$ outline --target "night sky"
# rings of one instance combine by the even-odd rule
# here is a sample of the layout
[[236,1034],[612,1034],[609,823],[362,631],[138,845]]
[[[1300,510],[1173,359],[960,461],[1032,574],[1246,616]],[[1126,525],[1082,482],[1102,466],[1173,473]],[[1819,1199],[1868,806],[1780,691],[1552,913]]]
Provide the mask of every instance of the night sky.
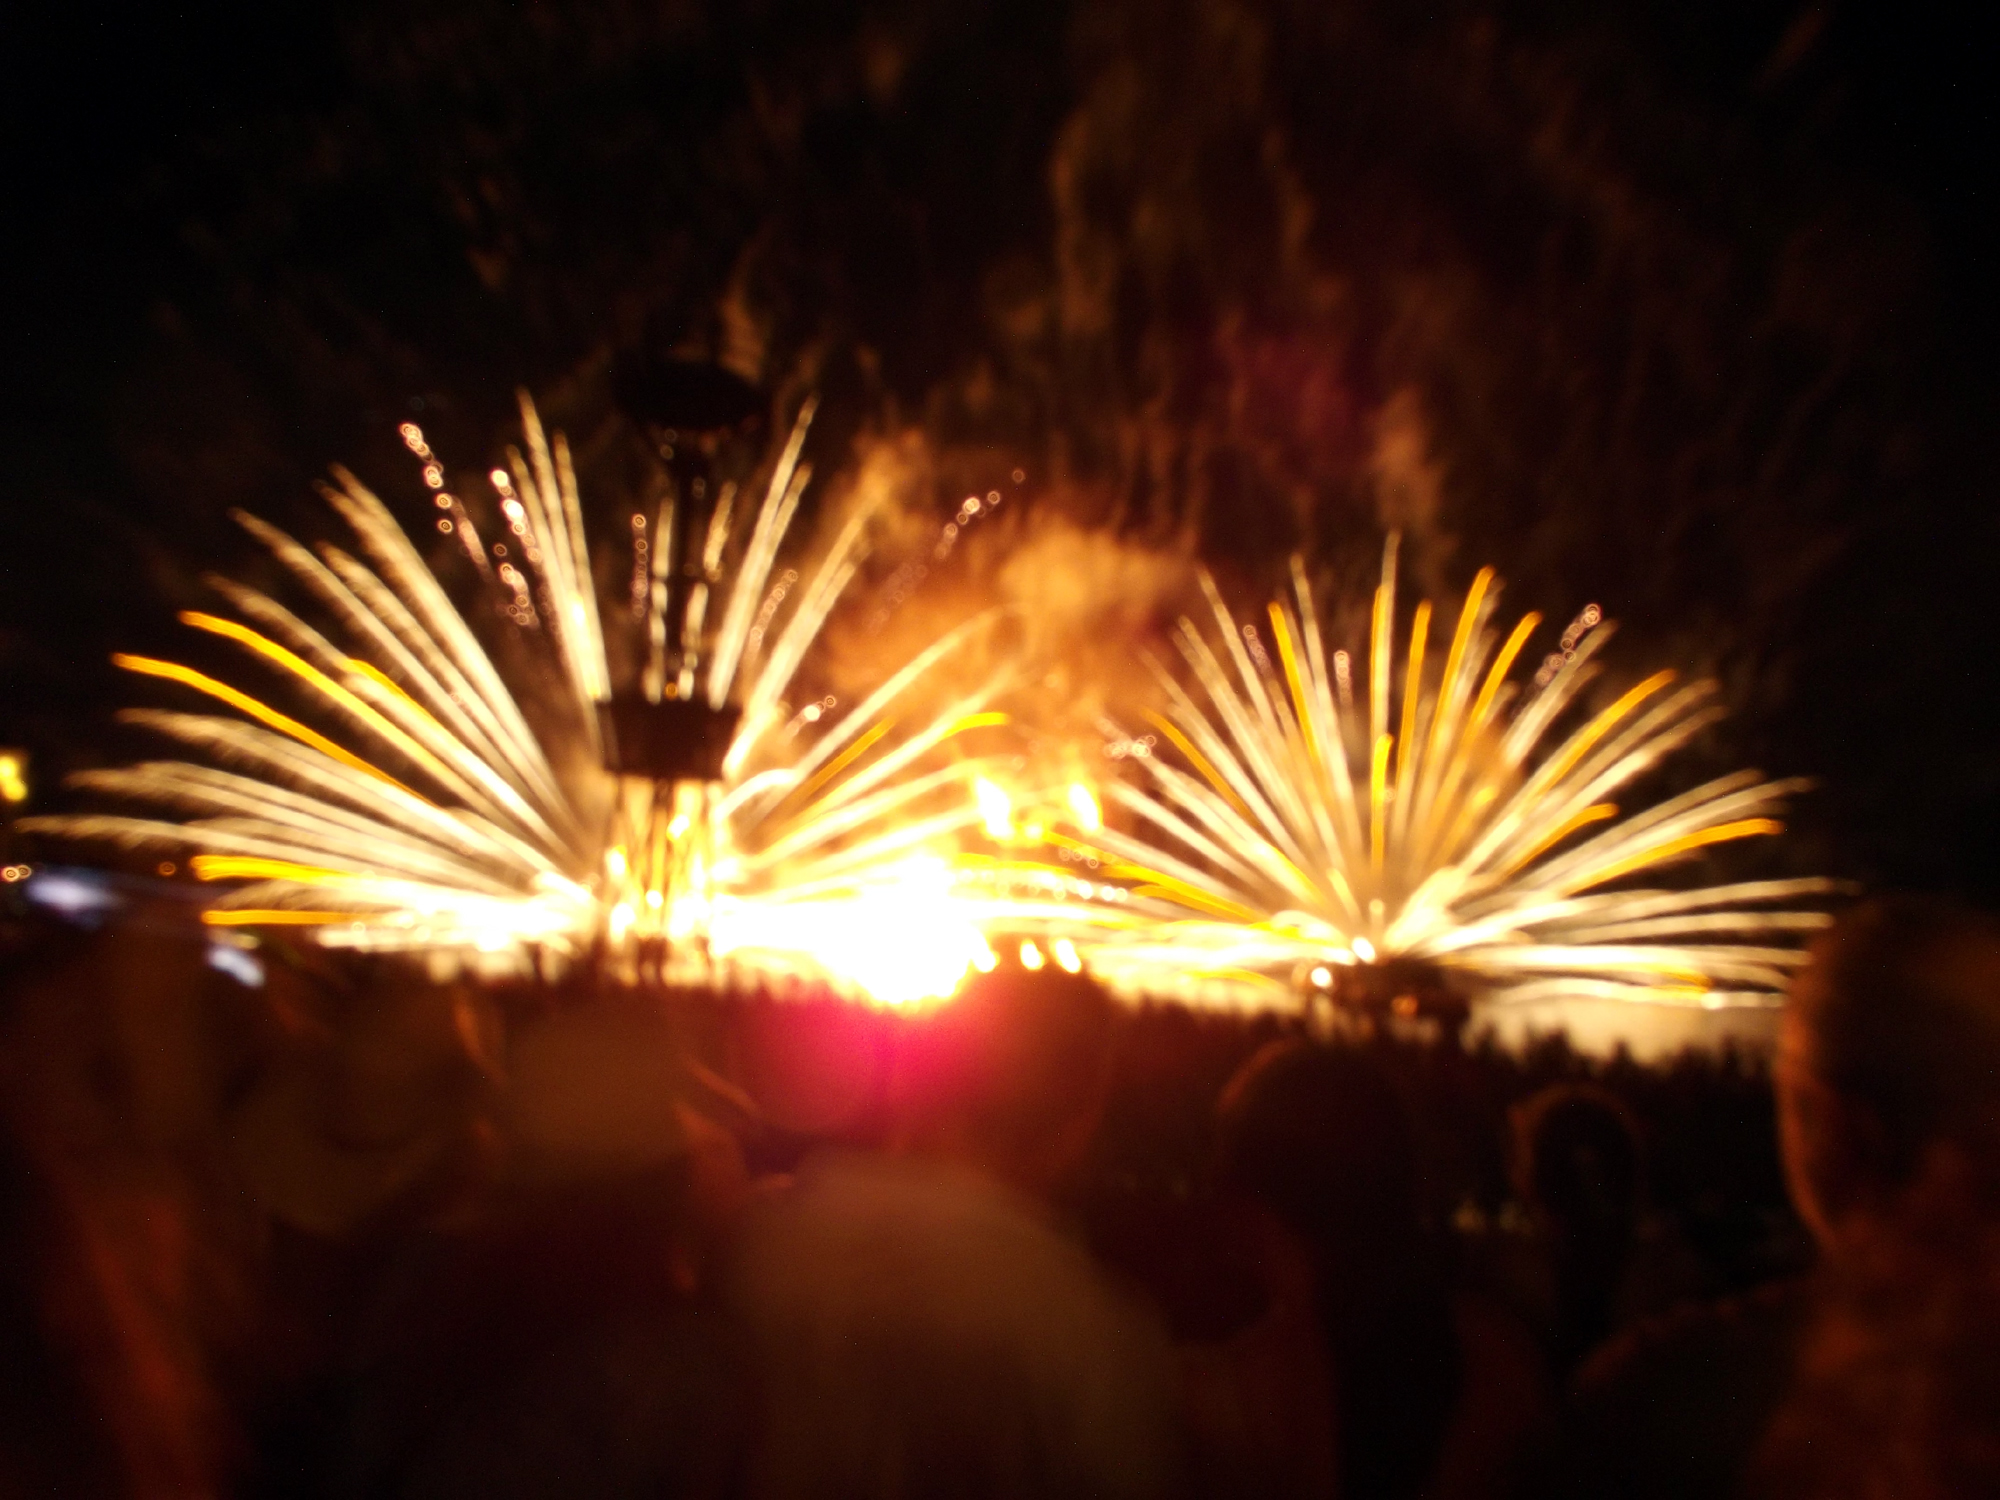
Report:
[[1335,587],[1368,576],[1387,525],[1403,528],[1413,578],[1455,592],[1487,561],[1509,579],[1511,605],[1564,620],[1592,600],[1625,625],[1613,663],[1632,676],[1665,662],[1719,673],[1735,715],[1695,757],[1818,777],[1785,861],[1880,882],[1994,891],[2000,791],[1996,689],[1992,52],[1958,6],[1732,3],[1437,5],[1131,0],[996,4],[318,4],[8,9],[0,19],[7,143],[6,544],[0,551],[0,741],[31,745],[43,773],[129,753],[103,726],[132,689],[105,662],[111,649],[170,650],[205,569],[260,567],[226,513],[236,505],[312,530],[311,478],[341,460],[406,502],[418,492],[394,425],[415,413],[434,443],[477,464],[503,440],[517,384],[578,433],[612,422],[607,372],[622,350],[677,343],[825,393],[818,459],[837,470],[859,441],[917,430],[933,454],[941,517],[967,485],[1024,466],[1041,504],[1152,546],[1192,545],[1233,578],[1265,582],[1295,548]]

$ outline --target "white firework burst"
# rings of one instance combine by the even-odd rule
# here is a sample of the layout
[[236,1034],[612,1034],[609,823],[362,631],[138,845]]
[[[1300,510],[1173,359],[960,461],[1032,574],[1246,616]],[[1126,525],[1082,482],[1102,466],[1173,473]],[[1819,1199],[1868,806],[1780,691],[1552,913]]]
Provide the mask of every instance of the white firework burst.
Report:
[[859,506],[813,567],[776,569],[811,471],[800,457],[812,409],[800,412],[755,507],[738,508],[726,487],[707,520],[682,634],[691,647],[670,673],[659,649],[665,588],[650,589],[648,696],[739,710],[716,778],[667,781],[604,770],[598,711],[610,697],[610,678],[573,464],[561,433],[549,438],[525,393],[520,399],[525,447],[491,475],[507,537],[496,568],[417,428],[405,427],[443,515],[514,623],[542,641],[564,684],[561,704],[534,723],[473,628],[383,503],[344,469],[322,491],[358,541],[358,555],[328,544],[312,550],[255,517],[239,517],[331,619],[330,636],[266,593],[213,579],[239,619],[190,610],[184,623],[238,646],[283,683],[296,711],[181,663],[120,654],[119,666],[199,692],[233,713],[133,709],[123,717],[201,754],[80,774],[75,783],[99,795],[171,811],[180,817],[89,814],[28,820],[41,833],[190,855],[193,874],[224,888],[204,919],[216,927],[294,928],[327,947],[414,952],[491,972],[599,953],[624,978],[714,979],[717,964],[830,977],[890,1002],[947,992],[969,963],[991,960],[939,849],[980,817],[969,787],[976,765],[940,753],[958,731],[994,721],[995,676],[936,691],[935,675],[985,623],[970,620],[888,675],[865,699],[843,710],[823,699],[794,714],[787,701],[808,653],[865,554],[869,511]]
[[1785,800],[1802,785],[1743,770],[1629,811],[1617,799],[1719,715],[1716,685],[1663,671],[1642,681],[1559,739],[1554,729],[1597,671],[1596,654],[1608,635],[1592,607],[1527,683],[1513,675],[1539,617],[1530,613],[1504,634],[1494,621],[1497,588],[1490,568],[1477,575],[1440,654],[1431,642],[1432,605],[1418,604],[1403,649],[1395,641],[1395,543],[1389,543],[1359,683],[1347,653],[1328,653],[1302,567],[1294,561],[1292,599],[1267,606],[1268,632],[1238,620],[1205,575],[1215,637],[1183,618],[1176,639],[1193,685],[1160,670],[1167,711],[1150,715],[1155,734],[1112,744],[1138,776],[1104,788],[1122,826],[1053,836],[1121,884],[1128,899],[1100,922],[1074,912],[1074,935],[1095,970],[1128,991],[1189,994],[1223,1005],[1291,1005],[1313,988],[1377,1003],[1414,1005],[1427,984],[1461,1000],[1500,1005],[1589,999],[1720,1007],[1774,1005],[1801,956],[1797,937],[1828,919],[1793,903],[1831,889],[1820,879],[1773,879],[1678,887],[1653,881],[1670,866],[1720,843],[1779,832]]

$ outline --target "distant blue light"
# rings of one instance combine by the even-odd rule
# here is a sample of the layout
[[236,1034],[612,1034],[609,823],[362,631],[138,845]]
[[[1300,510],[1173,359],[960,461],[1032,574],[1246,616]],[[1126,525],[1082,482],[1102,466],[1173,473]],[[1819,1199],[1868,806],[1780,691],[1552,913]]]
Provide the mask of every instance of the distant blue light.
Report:
[[221,942],[211,942],[207,950],[207,962],[210,967],[227,975],[247,987],[257,988],[263,986],[266,977],[264,965],[254,954],[235,945]]
[[69,919],[94,927],[105,914],[122,906],[122,900],[101,876],[85,871],[64,870],[37,872],[28,879],[25,888],[27,899]]

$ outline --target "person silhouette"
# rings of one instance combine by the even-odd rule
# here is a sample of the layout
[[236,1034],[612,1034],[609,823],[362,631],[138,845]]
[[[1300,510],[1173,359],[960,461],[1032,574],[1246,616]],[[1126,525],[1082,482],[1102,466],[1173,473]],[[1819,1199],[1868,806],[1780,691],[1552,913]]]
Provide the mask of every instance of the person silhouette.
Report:
[[[1220,1106],[1223,1183],[1271,1217],[1290,1238],[1306,1268],[1332,1386],[1338,1495],[1349,1498],[1512,1493],[1548,1412],[1539,1359],[1525,1330],[1496,1306],[1456,1291],[1444,1273],[1442,1249],[1423,1217],[1415,1136],[1403,1101],[1377,1064],[1359,1049],[1286,1041],[1272,1043],[1248,1062],[1225,1091]],[[1270,1255],[1267,1262],[1281,1268],[1290,1257]]]
[[1857,904],[1820,937],[1786,1000],[1774,1078],[1782,1157],[1794,1206],[1816,1240],[1821,1262],[1811,1277],[1656,1321],[1603,1352],[1579,1375],[1570,1425],[1571,1488],[1586,1496],[1937,1496],[2000,1493],[2000,1394],[1990,1357],[2000,1328],[2000,928],[1992,919],[1942,901],[1890,896]]
[[1547,1257],[1550,1302],[1545,1342],[1551,1372],[1563,1378],[1612,1332],[1631,1254],[1639,1209],[1640,1157],[1637,1131],[1624,1104],[1602,1087],[1574,1083],[1554,1085],[1529,1098],[1514,1114],[1516,1188],[1530,1214]]

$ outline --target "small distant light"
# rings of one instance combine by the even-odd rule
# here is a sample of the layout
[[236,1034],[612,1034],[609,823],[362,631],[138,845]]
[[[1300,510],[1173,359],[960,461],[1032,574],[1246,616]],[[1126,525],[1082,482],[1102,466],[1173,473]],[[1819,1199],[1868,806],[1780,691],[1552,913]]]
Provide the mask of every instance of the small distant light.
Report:
[[1020,468],[1016,468],[1012,472],[1011,476],[1012,482],[1017,485],[1022,484],[1026,481],[1026,471]]
[[664,894],[658,889],[649,889],[646,894],[646,903],[649,908],[657,911],[664,906]]
[[606,852],[605,861],[607,874],[614,880],[622,880],[626,878],[629,867],[626,852],[622,846],[615,846]]
[[1395,996],[1391,1003],[1391,1010],[1397,1016],[1403,1018],[1415,1017],[1418,1010],[1418,1002],[1415,996],[1408,994]]
[[1364,963],[1372,963],[1376,960],[1377,954],[1375,948],[1369,940],[1363,937],[1355,937],[1351,944],[1354,955]]
[[31,866],[23,864],[9,864],[0,869],[0,880],[10,884],[25,880],[32,872]]
[[1032,971],[1039,970],[1044,967],[1045,959],[1041,949],[1031,940],[1025,940],[1020,944],[1019,953],[1020,964],[1023,968]]
[[1328,987],[1332,984],[1333,976],[1331,969],[1324,965],[1313,968],[1309,976],[1312,984],[1317,987],[1324,988]]
[[620,939],[636,919],[636,913],[629,902],[618,902],[609,914],[609,926],[614,940]]
[[692,825],[688,814],[683,812],[676,814],[670,822],[667,830],[669,838],[676,841],[686,835]]
[[1067,938],[1058,938],[1052,946],[1052,953],[1059,967],[1070,973],[1081,973],[1082,965],[1080,957],[1072,941]]
[[439,465],[433,463],[426,465],[423,471],[423,477],[427,485],[434,490],[443,488],[443,471]]
[[990,948],[982,943],[978,950],[974,954],[972,960],[974,967],[984,973],[991,973],[997,966],[997,957]]
[[156,867],[157,874],[164,878],[173,877],[177,872],[177,864],[172,861],[162,861]]

